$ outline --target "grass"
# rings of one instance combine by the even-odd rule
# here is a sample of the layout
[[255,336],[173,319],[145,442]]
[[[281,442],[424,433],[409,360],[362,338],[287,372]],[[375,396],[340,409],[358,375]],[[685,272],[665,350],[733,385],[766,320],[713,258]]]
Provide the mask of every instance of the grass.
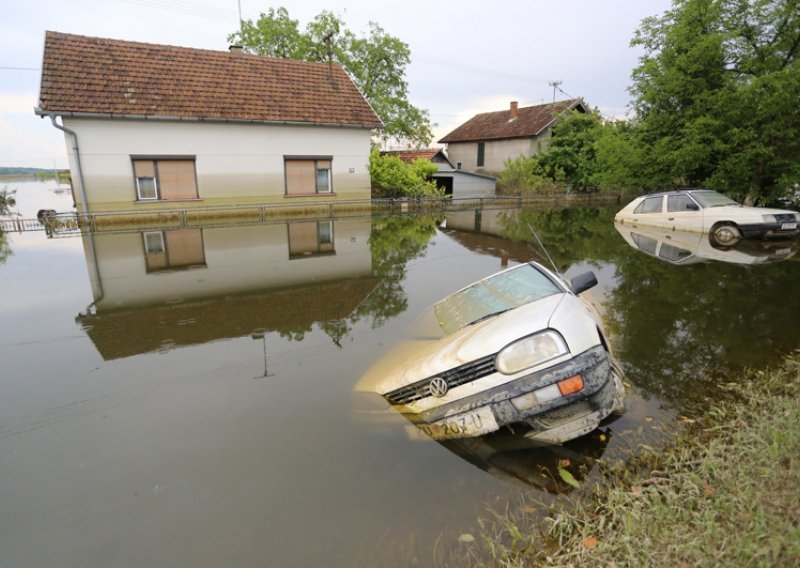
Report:
[[510,567],[531,566],[800,566],[800,355],[789,357],[780,369],[749,373],[740,384],[721,385],[721,397],[664,451],[647,450],[625,463],[605,467],[603,484],[584,496],[551,507],[546,518],[528,519],[525,510],[493,515],[494,519],[483,523],[484,534],[471,552],[473,565]]

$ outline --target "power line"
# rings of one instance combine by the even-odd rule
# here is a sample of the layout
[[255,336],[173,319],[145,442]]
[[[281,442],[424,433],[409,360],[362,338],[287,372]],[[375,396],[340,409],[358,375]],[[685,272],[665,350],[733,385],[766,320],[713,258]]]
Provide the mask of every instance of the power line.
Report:
[[11,66],[0,66],[0,70],[7,70],[28,71],[41,71],[41,69],[39,68],[16,67]]

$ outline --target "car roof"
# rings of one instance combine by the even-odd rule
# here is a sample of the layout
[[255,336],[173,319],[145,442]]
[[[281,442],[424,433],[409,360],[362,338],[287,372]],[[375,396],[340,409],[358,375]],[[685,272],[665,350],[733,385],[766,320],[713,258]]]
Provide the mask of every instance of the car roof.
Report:
[[647,194],[641,197],[650,197],[667,195],[684,194],[688,194],[702,192],[712,192],[716,190],[697,188],[679,188],[674,190],[669,190],[659,191]]

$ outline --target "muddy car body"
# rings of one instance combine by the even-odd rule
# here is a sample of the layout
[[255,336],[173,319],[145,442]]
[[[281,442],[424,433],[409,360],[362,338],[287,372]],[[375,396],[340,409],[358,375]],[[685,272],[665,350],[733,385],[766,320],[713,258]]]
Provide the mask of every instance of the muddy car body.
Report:
[[655,193],[636,198],[616,214],[615,223],[633,227],[644,226],[672,230],[707,233],[713,245],[730,246],[744,238],[792,237],[797,235],[800,213],[788,210],[744,206],[715,191],[699,189],[684,189],[674,191]]
[[527,438],[541,444],[558,444],[592,431],[611,414],[623,411],[623,390],[621,376],[604,339],[596,312],[577,295],[597,283],[592,272],[577,277],[569,284],[539,264],[530,262],[497,273],[451,294],[426,311],[419,320],[416,339],[396,347],[363,376],[355,390],[377,393],[426,435],[437,440],[468,438],[492,432],[506,426],[525,433]]

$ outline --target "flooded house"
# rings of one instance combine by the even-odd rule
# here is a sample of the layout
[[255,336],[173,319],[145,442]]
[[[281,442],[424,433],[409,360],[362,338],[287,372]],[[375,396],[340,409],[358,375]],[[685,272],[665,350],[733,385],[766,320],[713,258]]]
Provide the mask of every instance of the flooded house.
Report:
[[262,203],[303,203],[308,201],[370,199],[369,156],[371,130],[383,124],[345,71],[339,65],[269,58],[243,53],[240,48],[218,51],[81,36],[50,31],[46,33],[39,104],[34,112],[64,132],[71,172],[76,206],[80,212],[150,210]]
[[521,108],[516,101],[511,102],[508,110],[477,114],[438,141],[447,145],[447,154],[458,170],[483,173],[499,172],[504,169],[504,161],[522,156],[530,157],[545,149],[552,135],[552,127],[558,117],[573,110],[583,113],[587,110],[581,98],[567,100]]

